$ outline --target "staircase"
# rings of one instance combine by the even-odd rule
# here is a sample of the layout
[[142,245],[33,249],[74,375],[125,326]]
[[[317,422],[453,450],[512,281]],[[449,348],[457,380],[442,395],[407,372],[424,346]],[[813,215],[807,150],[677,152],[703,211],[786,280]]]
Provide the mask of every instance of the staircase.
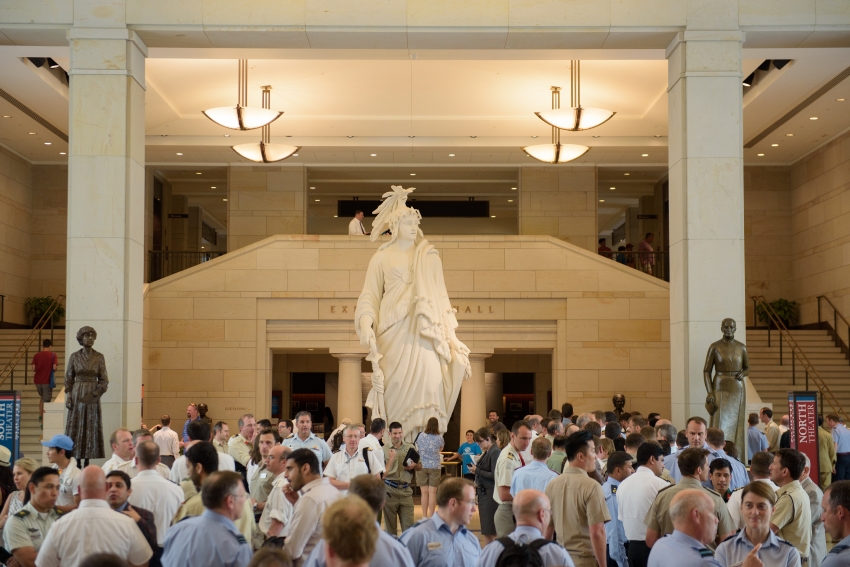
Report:
[[[16,390],[21,392],[22,399],[21,418],[21,452],[41,462],[42,448],[40,444],[41,430],[39,419],[39,398],[36,387],[32,382],[33,376],[30,364],[33,356],[41,347],[41,341],[37,340],[30,349],[27,357],[19,362],[14,373],[14,384],[8,379],[0,388],[2,390]],[[0,329],[0,370],[4,368],[29,335],[32,330],[20,330]],[[54,399],[64,386],[65,329],[54,330],[52,351],[57,354],[58,366],[55,376],[56,388],[53,392]],[[42,330],[42,339],[50,337],[50,329]],[[27,383],[24,383],[26,369]]]
[[[774,419],[778,421],[778,416],[788,412],[788,401],[787,392],[791,390],[806,390],[805,371],[798,359],[796,366],[796,384],[792,384],[792,353],[787,341],[782,345],[783,353],[783,365],[780,365],[780,332],[771,330],[771,346],[768,347],[768,330],[755,330],[747,329],[747,348],[749,360],[749,378],[762,400],[767,403],[772,403],[775,414]],[[805,354],[811,364],[845,410],[850,410],[850,362],[833,341],[826,330],[790,330],[791,335]],[[834,411],[824,395],[823,407],[819,407],[820,414],[825,415]],[[808,390],[818,391],[814,380],[810,378]]]

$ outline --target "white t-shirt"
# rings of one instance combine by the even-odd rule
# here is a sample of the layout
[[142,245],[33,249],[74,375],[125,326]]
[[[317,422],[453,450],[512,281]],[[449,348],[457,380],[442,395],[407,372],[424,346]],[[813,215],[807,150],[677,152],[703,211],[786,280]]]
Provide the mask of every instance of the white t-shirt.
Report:
[[60,471],[60,485],[59,494],[56,503],[57,506],[66,506],[74,504],[74,496],[79,494],[79,487],[82,471],[78,468],[76,459],[72,457],[68,465],[65,469],[61,469],[55,464],[51,467]]
[[658,492],[662,489],[671,486],[668,482],[656,476],[652,470],[645,466],[641,466],[631,475],[622,481],[617,488],[618,519],[622,522],[626,537],[631,541],[645,541],[647,528],[644,522],[647,513],[652,506]]
[[132,481],[132,489],[129,498],[129,502],[132,506],[136,506],[152,512],[155,520],[157,533],[157,543],[161,546],[164,541],[166,532],[184,499],[184,492],[177,484],[165,479],[155,470],[142,470]]
[[[184,454],[177,459],[176,458],[169,475],[165,478],[169,478],[173,482],[178,484],[189,476],[188,462]],[[235,471],[235,461],[232,456],[226,453],[218,452],[219,471]]]

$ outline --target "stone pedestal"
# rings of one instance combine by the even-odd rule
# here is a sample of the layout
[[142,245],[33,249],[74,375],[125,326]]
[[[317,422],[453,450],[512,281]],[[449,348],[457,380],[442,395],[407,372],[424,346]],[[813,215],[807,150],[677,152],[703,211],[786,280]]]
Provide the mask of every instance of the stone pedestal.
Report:
[[[729,31],[687,31],[678,33],[667,49],[668,71],[670,244],[671,399],[673,423],[683,424],[690,415],[708,416],[704,406],[706,394],[702,372],[708,346],[720,336],[720,322],[728,316],[739,322],[739,333],[744,336],[745,308],[742,115],[742,34],[736,27]],[[745,343],[745,336],[735,337]]]
[[477,349],[469,355],[472,372],[471,377],[462,384],[460,399],[460,444],[466,443],[465,432],[470,429],[474,431],[480,427],[487,418],[485,374],[485,360],[494,354],[494,349]]
[[104,439],[120,426],[136,429],[141,422],[144,258],[145,68],[146,47],[135,33],[124,28],[72,28],[68,33],[71,55],[67,259],[67,302],[68,356],[76,350],[74,336],[80,326],[93,326],[98,334],[94,348],[105,356],[110,387],[102,400]]
[[336,422],[341,423],[342,419],[347,417],[354,423],[360,423],[362,419],[362,391],[361,382],[362,374],[361,369],[362,359],[368,354],[366,350],[361,348],[344,348],[340,349],[331,349],[330,354],[339,360],[338,397]]

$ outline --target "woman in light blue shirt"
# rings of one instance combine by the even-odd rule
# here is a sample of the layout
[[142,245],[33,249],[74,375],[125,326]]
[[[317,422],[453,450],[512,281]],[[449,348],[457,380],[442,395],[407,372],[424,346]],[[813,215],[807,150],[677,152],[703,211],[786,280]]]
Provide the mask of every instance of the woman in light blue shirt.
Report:
[[420,487],[423,518],[427,518],[433,515],[436,505],[436,491],[439,484],[441,467],[440,452],[445,444],[439,429],[439,424],[437,418],[433,417],[428,420],[425,431],[420,434],[416,440],[417,451],[419,452],[423,469],[417,472],[417,482]]

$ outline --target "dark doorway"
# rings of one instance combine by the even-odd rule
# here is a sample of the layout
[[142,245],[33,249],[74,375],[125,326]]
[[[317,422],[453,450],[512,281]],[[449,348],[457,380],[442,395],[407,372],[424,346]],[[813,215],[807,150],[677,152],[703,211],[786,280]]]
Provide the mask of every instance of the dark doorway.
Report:
[[323,418],[325,403],[325,383],[326,377],[325,373],[305,373],[293,372],[291,376],[291,413],[293,417],[302,411],[310,412],[313,425],[311,430],[319,436],[323,436]]
[[527,415],[536,413],[534,390],[535,373],[502,373],[503,394],[505,413],[503,423],[510,429],[515,421],[521,420]]

